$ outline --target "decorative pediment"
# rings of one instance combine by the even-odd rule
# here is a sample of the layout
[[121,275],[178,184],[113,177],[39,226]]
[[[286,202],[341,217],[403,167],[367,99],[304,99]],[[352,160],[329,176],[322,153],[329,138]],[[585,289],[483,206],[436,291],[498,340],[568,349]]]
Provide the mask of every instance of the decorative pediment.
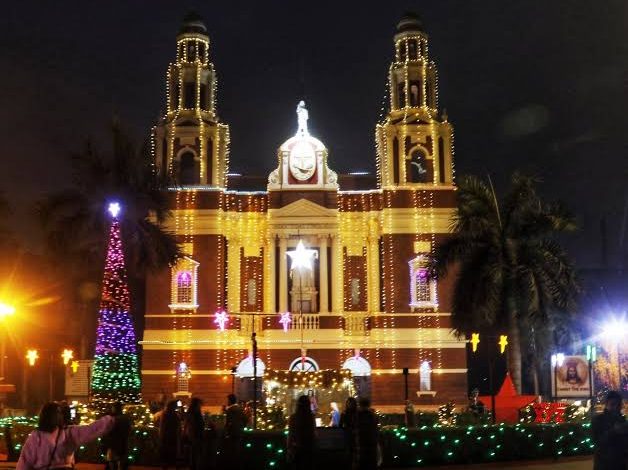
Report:
[[270,211],[273,217],[302,217],[306,218],[317,217],[336,217],[337,210],[326,208],[306,199],[300,199],[279,209],[274,209]]

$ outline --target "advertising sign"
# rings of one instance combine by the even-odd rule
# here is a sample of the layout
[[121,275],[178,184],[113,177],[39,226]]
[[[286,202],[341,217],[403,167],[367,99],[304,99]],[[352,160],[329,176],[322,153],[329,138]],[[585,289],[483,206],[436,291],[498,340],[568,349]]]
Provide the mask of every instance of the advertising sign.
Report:
[[562,365],[552,366],[552,391],[553,396],[569,398],[584,397],[589,397],[590,393],[595,391],[590,388],[589,379],[589,363],[585,356],[565,356]]

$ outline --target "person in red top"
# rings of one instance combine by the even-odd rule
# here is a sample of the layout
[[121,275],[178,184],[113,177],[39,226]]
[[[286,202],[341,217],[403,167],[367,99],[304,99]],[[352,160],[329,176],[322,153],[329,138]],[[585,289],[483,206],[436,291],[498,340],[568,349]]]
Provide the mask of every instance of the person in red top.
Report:
[[111,416],[106,416],[89,425],[77,426],[64,426],[64,419],[61,407],[58,403],[50,402],[43,406],[39,416],[38,430],[31,432],[23,447],[15,470],[49,470],[72,469],[74,465],[74,453],[80,446],[106,434],[114,427],[115,419]]

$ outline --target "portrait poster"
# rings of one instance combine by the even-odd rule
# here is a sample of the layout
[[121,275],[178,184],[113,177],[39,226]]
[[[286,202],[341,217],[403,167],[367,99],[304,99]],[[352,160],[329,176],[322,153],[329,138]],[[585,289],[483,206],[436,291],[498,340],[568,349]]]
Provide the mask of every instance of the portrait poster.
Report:
[[552,390],[554,396],[567,398],[576,397],[589,397],[591,391],[589,381],[589,364],[585,356],[565,356],[564,363],[560,366],[552,367]]

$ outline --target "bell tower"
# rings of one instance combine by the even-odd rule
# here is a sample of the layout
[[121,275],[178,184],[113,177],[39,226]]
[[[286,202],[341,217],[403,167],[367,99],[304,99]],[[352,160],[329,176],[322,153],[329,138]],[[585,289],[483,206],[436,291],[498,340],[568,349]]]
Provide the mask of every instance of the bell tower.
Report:
[[226,124],[221,123],[216,113],[216,92],[217,86],[216,75],[211,58],[210,43],[206,27],[201,18],[196,13],[189,13],[184,19],[182,26],[177,37],[176,61],[168,66],[166,82],[166,113],[154,129],[155,163],[159,172],[168,175],[174,184],[180,187],[206,187],[225,188],[228,167],[229,129]]
[[394,189],[400,187],[451,186],[453,182],[453,163],[452,159],[453,129],[445,113],[440,113],[438,105],[438,77],[435,63],[429,59],[428,48],[428,37],[418,16],[408,12],[397,25],[394,37],[394,59],[389,68],[388,89],[390,99],[389,104],[389,112],[384,121],[376,126],[376,137],[378,164],[378,176],[380,187],[387,189]]

